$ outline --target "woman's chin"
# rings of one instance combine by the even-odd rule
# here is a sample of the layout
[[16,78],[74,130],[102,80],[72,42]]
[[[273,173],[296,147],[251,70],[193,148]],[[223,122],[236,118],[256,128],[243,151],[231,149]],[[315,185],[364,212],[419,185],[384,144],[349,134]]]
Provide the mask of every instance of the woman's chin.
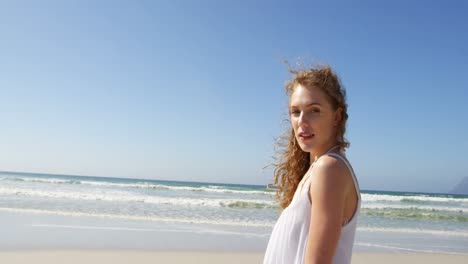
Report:
[[307,144],[299,144],[301,148],[304,152],[311,152],[313,149],[311,145]]

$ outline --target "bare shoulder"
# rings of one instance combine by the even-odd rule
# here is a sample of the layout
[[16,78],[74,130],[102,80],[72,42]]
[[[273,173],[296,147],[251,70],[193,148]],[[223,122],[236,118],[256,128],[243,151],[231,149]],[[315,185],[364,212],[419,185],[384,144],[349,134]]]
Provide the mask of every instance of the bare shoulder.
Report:
[[346,176],[348,176],[350,172],[346,165],[343,161],[338,158],[331,156],[327,155],[321,157],[314,166],[313,171],[314,169],[314,175],[323,175],[318,177],[330,176],[334,176],[332,180],[344,180],[350,178]]
[[346,165],[343,161],[338,158],[331,156],[326,155],[320,158],[314,166],[313,169],[313,176],[310,191],[311,195],[325,192],[329,194],[338,195],[344,195],[347,191],[351,183],[352,178],[350,176],[350,172]]

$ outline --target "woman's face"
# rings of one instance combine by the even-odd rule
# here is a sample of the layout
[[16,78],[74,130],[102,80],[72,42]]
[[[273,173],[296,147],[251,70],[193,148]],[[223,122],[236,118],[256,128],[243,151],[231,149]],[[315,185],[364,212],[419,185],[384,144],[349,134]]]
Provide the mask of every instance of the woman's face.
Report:
[[296,139],[303,151],[314,153],[321,153],[326,151],[332,144],[336,144],[336,130],[338,122],[341,117],[341,111],[335,111],[327,99],[326,95],[319,89],[314,87],[308,88],[298,84],[291,95],[289,105],[290,118]]

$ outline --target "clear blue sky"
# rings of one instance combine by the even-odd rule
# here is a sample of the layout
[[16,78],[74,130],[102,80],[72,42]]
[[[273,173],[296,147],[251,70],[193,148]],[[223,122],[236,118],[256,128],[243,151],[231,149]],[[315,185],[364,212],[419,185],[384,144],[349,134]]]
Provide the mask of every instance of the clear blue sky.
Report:
[[287,102],[283,86],[289,76],[283,59],[293,62],[300,58],[327,63],[335,68],[348,92],[349,111],[348,138],[352,144],[348,152],[363,189],[440,192],[448,191],[468,173],[468,102],[468,4],[464,1],[364,1],[355,2],[281,1],[1,1],[0,6],[0,73],[1,105],[0,170],[119,177],[257,184],[272,182],[272,169],[261,169],[272,161],[274,138],[283,131]]

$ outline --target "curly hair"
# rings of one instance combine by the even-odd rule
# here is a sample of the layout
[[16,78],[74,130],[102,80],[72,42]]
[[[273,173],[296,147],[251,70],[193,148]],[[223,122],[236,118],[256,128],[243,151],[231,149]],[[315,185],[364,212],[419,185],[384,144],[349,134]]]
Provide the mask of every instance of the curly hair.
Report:
[[[274,184],[279,186],[276,192],[276,197],[282,209],[286,208],[291,202],[298,185],[310,166],[310,153],[302,151],[296,139],[293,128],[288,128],[276,141],[275,149],[277,164],[275,164],[274,177]],[[289,67],[289,72],[294,75],[290,80],[286,82],[285,88],[287,96],[290,97],[299,84],[308,88],[312,87],[317,88],[323,91],[334,110],[342,108],[342,118],[337,127],[337,139],[340,145],[343,149],[349,147],[350,144],[344,136],[346,131],[346,123],[348,119],[346,97],[346,92],[340,83],[339,79],[329,65],[313,67],[309,69],[296,70]]]

